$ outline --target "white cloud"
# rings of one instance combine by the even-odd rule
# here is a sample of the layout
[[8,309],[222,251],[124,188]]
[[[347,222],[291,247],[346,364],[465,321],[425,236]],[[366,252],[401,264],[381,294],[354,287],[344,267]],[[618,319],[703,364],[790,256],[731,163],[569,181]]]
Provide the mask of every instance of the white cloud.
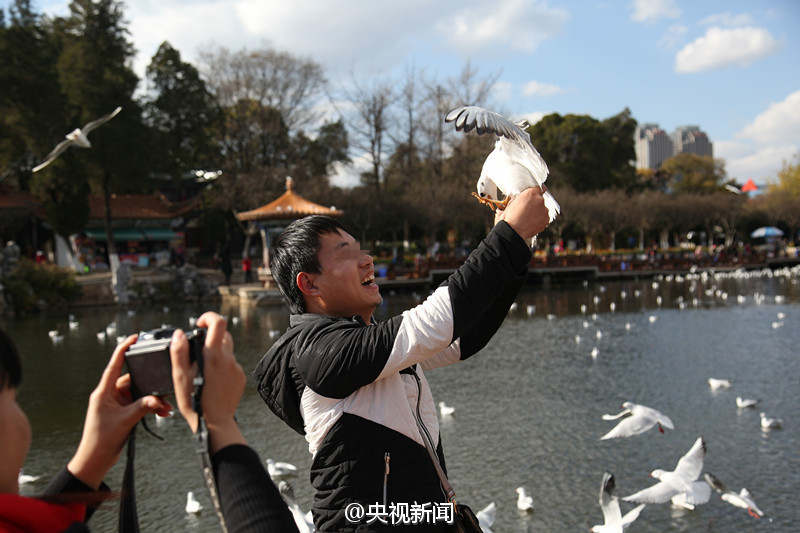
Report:
[[789,142],[800,143],[800,89],[787,96],[783,101],[770,104],[768,108],[757,116],[753,121],[737,133],[736,137],[742,139],[750,139],[757,143],[762,144]]
[[753,18],[747,14],[734,15],[729,12],[725,12],[709,16],[699,22],[701,25],[712,26],[721,26],[732,27],[753,25],[754,23]]
[[566,92],[563,88],[553,84],[549,84],[536,81],[531,81],[524,84],[523,93],[526,96],[553,96],[562,94]]
[[492,90],[492,94],[495,100],[502,103],[511,100],[513,86],[510,82],[498,82],[493,85]]
[[641,22],[652,23],[662,18],[676,18],[681,15],[681,11],[674,0],[635,0],[632,2],[633,12],[630,18],[636,22]]
[[473,7],[465,7],[458,13],[450,14],[435,25],[437,29],[453,47],[466,54],[475,54],[483,51],[496,55],[499,50],[509,49],[528,54],[534,53],[540,43],[557,35],[570,16],[564,9],[548,7],[545,3],[531,2],[524,0],[505,0],[501,1],[476,3]]
[[676,54],[675,72],[688,73],[697,72],[726,67],[734,65],[746,66],[779,50],[780,46],[767,29],[754,27],[731,28],[723,28],[714,26],[708,29],[705,35],[686,45]]
[[725,170],[728,176],[742,183],[751,177],[757,184],[762,185],[769,181],[777,181],[777,173],[781,170],[784,160],[789,160],[799,151],[797,146],[787,144],[775,146],[770,146],[744,152],[736,150],[732,152],[722,149],[717,150],[720,143],[715,143],[715,156],[726,160]]
[[534,125],[543,119],[547,115],[552,113],[547,113],[539,111],[530,111],[532,112],[523,113],[522,116],[525,120],[527,120],[530,125]]
[[681,43],[688,32],[688,28],[683,25],[677,24],[669,27],[664,34],[662,38],[659,42],[659,46],[668,50],[677,47],[679,43]]

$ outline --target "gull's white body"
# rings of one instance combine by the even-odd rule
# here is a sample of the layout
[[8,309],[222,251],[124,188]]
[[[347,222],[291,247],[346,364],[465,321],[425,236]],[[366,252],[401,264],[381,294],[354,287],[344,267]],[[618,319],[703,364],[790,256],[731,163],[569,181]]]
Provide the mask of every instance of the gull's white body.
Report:
[[604,524],[592,526],[591,531],[594,533],[620,533],[638,517],[645,505],[641,504],[630,511],[623,516],[620,509],[618,497],[613,494],[615,486],[613,473],[605,472],[601,487],[599,502],[603,513],[604,520]]
[[[500,200],[498,190],[507,198],[512,197],[531,187],[540,187],[545,183],[549,171],[545,162],[531,142],[529,134],[522,128],[527,127],[527,122],[516,124],[496,113],[477,106],[467,106],[454,109],[446,115],[445,122],[455,122],[456,129],[468,132],[475,129],[478,134],[493,133],[497,135],[495,147],[485,161],[477,185],[477,192],[479,197],[496,201]],[[560,206],[548,191],[543,194],[551,223],[560,212]]]
[[454,413],[455,409],[454,407],[446,405],[444,401],[440,401],[439,404],[440,412],[441,416],[450,416]]
[[600,438],[602,440],[616,438],[622,438],[640,434],[658,425],[660,430],[663,434],[663,427],[670,429],[674,429],[673,423],[667,416],[655,409],[642,405],[636,404],[632,402],[624,402],[621,406],[625,409],[620,413],[616,415],[610,415],[606,414],[601,417],[605,420],[614,420],[628,414],[632,415],[621,421],[610,431]]
[[782,428],[783,419],[769,417],[763,412],[760,413],[761,425],[762,429],[778,429]]
[[528,512],[532,512],[534,509],[533,501],[532,497],[528,495],[523,487],[519,487],[515,490],[518,494],[517,504],[517,508],[521,511]]
[[675,498],[674,504],[686,507],[707,503],[710,497],[711,487],[704,481],[696,481],[702,470],[706,449],[705,443],[701,436],[695,442],[691,449],[679,460],[675,470],[670,472],[658,469],[651,472],[651,476],[660,481],[655,485],[623,498],[626,501],[641,503],[664,503]]
[[716,378],[710,377],[712,378],[708,378],[708,384],[712,389],[729,388],[731,387],[732,383],[729,379],[724,379]]
[[475,514],[484,533],[491,533],[490,527],[494,524],[496,517],[497,507],[494,501],[493,501]]
[[280,481],[278,485],[279,491],[292,514],[299,532],[302,533],[313,533],[315,530],[314,522],[309,520],[308,513],[303,513],[299,506],[295,496],[294,491],[291,485],[285,481]]
[[738,494],[734,491],[730,490],[718,479],[713,474],[707,473],[704,476],[708,483],[713,489],[722,494],[720,499],[740,508],[747,509],[749,514],[756,518],[761,518],[764,514],[755,503],[750,492],[746,488],[742,488]]
[[111,119],[121,111],[122,107],[117,107],[114,111],[95,120],[89,122],[81,128],[77,128],[65,136],[67,139],[61,142],[46,156],[44,161],[32,169],[32,172],[36,172],[47,166],[69,147],[73,145],[83,148],[91,148],[91,144],[88,138],[88,134],[93,130]]
[[753,408],[757,406],[761,401],[757,399],[752,399],[737,397],[736,402],[738,408]]
[[266,462],[269,475],[274,478],[294,475],[299,471],[295,465],[286,462],[278,461],[268,458]]
[[199,501],[197,501],[192,491],[189,491],[187,494],[186,512],[192,514],[196,514],[201,512],[203,508]]

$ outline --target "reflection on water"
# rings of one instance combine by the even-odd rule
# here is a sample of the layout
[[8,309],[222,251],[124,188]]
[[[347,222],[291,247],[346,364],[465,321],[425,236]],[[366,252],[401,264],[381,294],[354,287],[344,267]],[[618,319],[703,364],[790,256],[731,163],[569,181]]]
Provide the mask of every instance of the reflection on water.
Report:
[[[800,316],[800,289],[797,275],[768,277],[672,278],[525,290],[496,337],[482,353],[463,364],[426,373],[436,398],[456,408],[454,415],[442,420],[441,429],[451,480],[460,498],[477,510],[494,500],[498,508],[494,532],[583,531],[603,520],[597,501],[603,470],[614,472],[620,497],[652,485],[648,472],[656,468],[671,470],[699,435],[707,439],[708,453],[704,467],[732,489],[748,488],[767,517],[757,520],[721,500],[716,492],[709,503],[692,512],[665,505],[648,505],[628,531],[795,531],[796,496],[800,491],[800,423],[800,392],[797,368]],[[168,324],[183,326],[205,309],[172,306],[130,314],[109,309],[78,310],[79,328],[69,330],[66,313],[2,321],[24,354],[24,376],[19,398],[34,427],[34,439],[25,472],[49,477],[69,460],[79,439],[86,402],[117,339],[99,341],[96,333],[115,320],[120,335]],[[175,419],[150,424],[166,441],[160,442],[139,431],[136,465],[137,500],[142,531],[219,531],[183,420]],[[295,463],[303,474],[291,480],[301,506],[308,509],[312,496],[307,474],[311,461],[304,441],[267,410],[253,388],[247,388],[238,416],[246,436],[262,457]],[[231,329],[242,366],[249,371],[288,323],[286,308],[215,308],[218,312],[240,319]],[[676,430],[660,434],[656,429],[629,439],[598,440],[617,422],[601,420],[603,413],[617,413],[626,399],[659,409],[672,419]],[[387,295],[378,315],[389,316],[417,303],[414,295]],[[92,521],[94,531],[116,531],[116,503],[101,508]],[[515,507],[517,486],[523,486],[534,499],[535,513],[522,516]],[[198,516],[185,515],[186,492],[193,490],[208,511]],[[783,430],[762,432],[757,411],[785,419]],[[761,398],[759,410],[737,410],[735,396]],[[731,389],[711,391],[707,377],[732,379]],[[123,464],[117,465],[106,479],[113,488],[120,487]],[[46,333],[54,328],[63,332],[65,339],[55,346]],[[41,487],[41,481],[23,489],[27,494]],[[621,501],[623,513],[634,506]]]

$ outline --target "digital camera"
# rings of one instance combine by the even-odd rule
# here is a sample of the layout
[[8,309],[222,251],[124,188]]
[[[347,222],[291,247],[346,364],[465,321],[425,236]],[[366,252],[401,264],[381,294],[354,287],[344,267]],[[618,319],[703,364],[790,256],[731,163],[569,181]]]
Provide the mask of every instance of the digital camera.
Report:
[[[136,342],[128,348],[125,354],[125,359],[131,378],[131,391],[134,399],[149,395],[162,396],[173,392],[172,370],[170,356],[170,346],[172,336],[176,328],[165,326],[158,329],[140,333]],[[197,328],[186,333],[190,349],[189,354],[190,362],[197,360],[201,353],[206,333],[206,328]]]

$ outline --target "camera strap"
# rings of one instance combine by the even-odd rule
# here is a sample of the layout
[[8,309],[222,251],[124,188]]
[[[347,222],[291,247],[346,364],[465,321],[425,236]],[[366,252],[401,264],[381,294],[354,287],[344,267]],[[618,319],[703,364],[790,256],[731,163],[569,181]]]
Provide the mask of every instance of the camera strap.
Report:
[[195,389],[191,396],[192,400],[192,406],[198,416],[198,424],[197,429],[194,435],[195,450],[200,457],[202,466],[204,480],[210,495],[211,499],[219,520],[222,531],[227,533],[226,523],[222,511],[218,493],[212,464],[209,451],[209,445],[208,430],[206,422],[203,416],[202,403],[202,394],[204,383],[202,350],[198,350],[197,358],[198,374],[194,379]]

